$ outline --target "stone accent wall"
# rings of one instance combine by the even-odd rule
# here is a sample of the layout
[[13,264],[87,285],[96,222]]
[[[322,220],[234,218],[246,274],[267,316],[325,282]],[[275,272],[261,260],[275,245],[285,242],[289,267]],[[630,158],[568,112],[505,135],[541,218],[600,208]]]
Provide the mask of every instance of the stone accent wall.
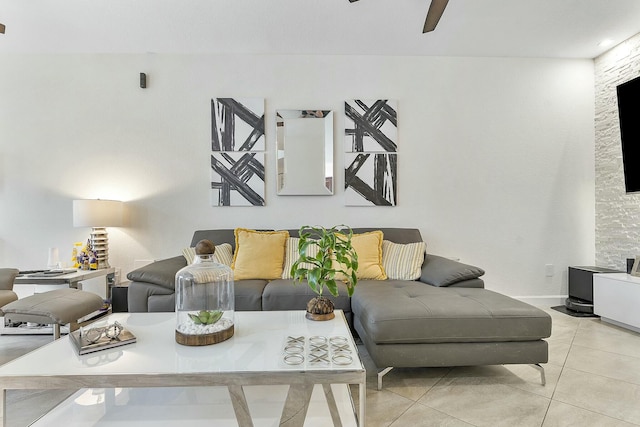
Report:
[[595,245],[596,265],[624,270],[626,269],[626,259],[640,255],[640,193],[632,194],[625,193],[616,89],[617,85],[640,75],[640,33],[595,59],[595,186],[596,214]]

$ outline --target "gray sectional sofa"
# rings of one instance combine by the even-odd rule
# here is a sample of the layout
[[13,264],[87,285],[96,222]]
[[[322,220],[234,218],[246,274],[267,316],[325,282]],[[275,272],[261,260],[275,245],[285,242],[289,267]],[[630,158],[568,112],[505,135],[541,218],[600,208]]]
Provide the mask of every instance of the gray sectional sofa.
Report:
[[[416,281],[388,280],[383,281],[360,280],[351,299],[347,296],[346,287],[340,288],[340,297],[332,298],[337,309],[341,309],[365,346],[375,364],[382,369],[378,375],[378,387],[382,388],[382,377],[394,367],[425,367],[506,364],[530,364],[539,369],[544,385],[544,370],[539,365],[548,361],[548,346],[544,339],[551,335],[551,317],[542,310],[501,294],[484,289],[483,270],[479,268],[427,253],[420,278]],[[173,311],[175,306],[174,283],[176,272],[187,264],[183,255],[158,261],[129,273],[128,303],[130,312]],[[234,283],[236,310],[301,310],[314,294],[305,284],[294,286],[291,280],[239,280]],[[423,241],[419,230],[408,228],[353,228],[355,234],[382,229],[385,240],[403,244]],[[235,248],[234,229],[197,230],[192,237],[191,246],[203,239],[209,239],[216,244],[229,243]],[[288,230],[292,237],[298,237],[298,230]]]

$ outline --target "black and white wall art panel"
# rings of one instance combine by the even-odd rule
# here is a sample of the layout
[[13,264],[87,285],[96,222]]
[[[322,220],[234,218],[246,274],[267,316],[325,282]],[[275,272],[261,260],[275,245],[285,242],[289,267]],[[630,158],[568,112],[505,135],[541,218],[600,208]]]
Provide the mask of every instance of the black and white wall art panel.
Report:
[[223,151],[265,151],[264,120],[264,98],[213,98],[211,101],[212,151],[216,152]]
[[211,156],[211,182],[212,206],[265,206],[265,171],[264,166],[265,152],[228,152],[218,153],[214,152]]
[[397,152],[397,101],[391,100],[353,100],[345,102],[345,152]]
[[345,160],[345,205],[350,206],[395,206],[397,190],[397,154],[375,153],[345,153]]

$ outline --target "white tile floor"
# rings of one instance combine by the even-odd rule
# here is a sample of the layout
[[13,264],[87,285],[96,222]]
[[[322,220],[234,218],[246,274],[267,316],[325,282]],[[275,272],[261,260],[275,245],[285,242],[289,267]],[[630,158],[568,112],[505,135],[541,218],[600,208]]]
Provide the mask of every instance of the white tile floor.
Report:
[[375,369],[364,350],[361,354],[368,370],[367,426],[543,426],[625,426],[640,425],[640,334],[605,323],[596,318],[574,318],[551,309],[545,309],[553,318],[552,335],[549,339],[549,363],[545,364],[547,385],[541,386],[538,372],[526,365],[514,365],[452,368],[393,370],[384,379],[384,390],[375,390]]
[[[376,391],[376,371],[364,348],[359,348],[368,372],[367,411],[367,426],[413,427],[418,426],[539,426],[545,427],[568,426],[627,426],[640,425],[640,334],[605,323],[593,318],[576,318],[548,309],[548,313],[553,317],[553,332],[549,340],[550,360],[545,366],[547,382],[546,386],[541,386],[538,372],[527,365],[450,368],[394,369],[384,377],[384,390]],[[8,394],[8,427],[25,427],[67,394],[58,392],[10,392]],[[49,341],[50,337],[34,336],[0,336],[0,363],[4,363]]]

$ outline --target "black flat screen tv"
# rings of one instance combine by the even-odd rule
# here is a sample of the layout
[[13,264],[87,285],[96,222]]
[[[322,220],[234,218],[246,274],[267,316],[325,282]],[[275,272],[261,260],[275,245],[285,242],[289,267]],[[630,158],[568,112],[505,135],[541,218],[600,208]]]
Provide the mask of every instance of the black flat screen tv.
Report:
[[640,77],[636,78],[617,86],[617,93],[622,149],[624,173],[625,187],[627,193],[640,192]]

